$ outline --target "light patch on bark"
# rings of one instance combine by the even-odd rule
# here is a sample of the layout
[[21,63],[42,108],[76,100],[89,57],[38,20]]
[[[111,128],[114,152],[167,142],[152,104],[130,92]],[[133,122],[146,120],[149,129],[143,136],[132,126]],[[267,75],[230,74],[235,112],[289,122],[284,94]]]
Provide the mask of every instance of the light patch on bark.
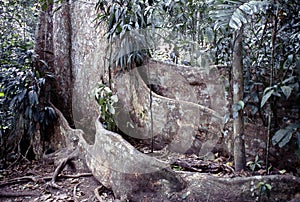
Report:
[[239,90],[239,84],[238,83],[234,83],[233,88],[233,92],[234,94],[238,94]]

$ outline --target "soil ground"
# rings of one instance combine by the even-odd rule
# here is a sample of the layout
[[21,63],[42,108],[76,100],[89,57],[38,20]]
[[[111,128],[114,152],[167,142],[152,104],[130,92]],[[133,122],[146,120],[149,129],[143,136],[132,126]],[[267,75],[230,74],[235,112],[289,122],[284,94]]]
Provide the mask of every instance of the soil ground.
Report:
[[[100,184],[93,176],[82,160],[78,159],[71,162],[73,166],[67,165],[58,176],[57,180],[53,183],[52,179],[57,168],[57,164],[51,163],[24,160],[8,167],[7,169],[0,170],[0,202],[12,202],[16,201],[21,202],[74,202],[118,201],[114,199],[112,191],[107,189]],[[245,177],[253,175],[265,175],[265,169],[260,169],[254,172],[248,171],[238,173],[234,171],[230,159],[221,156],[214,160],[204,160],[198,159],[193,156],[187,156],[183,155],[171,165],[174,170],[180,170],[184,171],[206,173],[210,175],[231,178],[241,176]],[[280,170],[273,168],[270,174],[282,174]]]
[[38,202],[42,201],[49,202],[79,202],[89,201],[87,202],[100,201],[96,198],[95,191],[98,191],[100,198],[104,201],[113,201],[113,195],[111,191],[104,188],[91,174],[87,168],[82,168],[76,170],[66,167],[58,177],[55,186],[51,183],[52,176],[56,168],[54,164],[51,165],[37,162],[25,162],[25,161],[20,164],[14,166],[4,170],[0,170],[0,201],[7,202],[19,201],[30,202]]

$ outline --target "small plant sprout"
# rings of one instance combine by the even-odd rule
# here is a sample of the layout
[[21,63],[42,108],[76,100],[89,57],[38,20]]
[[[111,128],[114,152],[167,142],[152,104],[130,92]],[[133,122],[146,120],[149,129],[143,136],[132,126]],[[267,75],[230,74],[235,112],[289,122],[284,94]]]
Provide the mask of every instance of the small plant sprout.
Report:
[[270,192],[272,188],[273,187],[269,184],[264,182],[259,182],[256,187],[259,189],[259,198],[260,200],[258,201],[262,201],[262,196],[265,195],[266,195],[269,200],[270,196]]
[[262,165],[263,161],[259,160],[259,158],[257,154],[254,161],[251,161],[247,162],[247,166],[249,166],[251,170],[251,171],[255,171],[257,167],[258,168],[261,168],[261,163]]

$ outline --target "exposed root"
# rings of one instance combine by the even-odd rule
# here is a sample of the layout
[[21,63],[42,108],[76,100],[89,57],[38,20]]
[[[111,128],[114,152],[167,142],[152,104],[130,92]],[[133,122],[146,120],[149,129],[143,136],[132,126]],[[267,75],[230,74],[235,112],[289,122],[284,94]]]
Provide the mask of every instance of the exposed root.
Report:
[[[53,179],[53,177],[51,176],[42,177],[38,178],[33,176],[22,176],[24,177],[20,177],[12,179],[7,182],[0,183],[0,187],[8,186],[14,184],[21,183],[25,183],[30,181],[35,182],[48,181]],[[92,173],[77,173],[79,174],[71,175],[65,175],[59,174],[58,176],[61,178],[73,178],[88,177],[93,176]]]
[[60,164],[59,164],[54,173],[52,179],[52,183],[55,183],[56,182],[59,175],[68,163],[77,158],[79,153],[78,149],[75,150],[67,157],[61,160]]
[[10,193],[6,191],[7,192],[0,192],[0,198],[11,197],[15,197],[13,198],[18,197],[34,196],[40,196],[34,193],[29,192],[23,193],[25,192],[21,193]]
[[100,186],[98,186],[94,191],[94,193],[96,197],[99,202],[103,202],[102,197],[101,199],[100,193],[102,193],[104,189],[104,186],[102,185]]
[[30,181],[34,182],[38,181],[36,180],[38,179],[32,176],[24,176],[22,177],[15,178],[11,180],[10,180],[7,182],[2,183],[1,182],[0,187],[11,185],[11,184],[22,183]]
[[56,183],[57,182],[51,181],[48,183],[47,184],[47,185],[53,188],[61,190],[63,188]]
[[84,177],[88,177],[93,176],[92,173],[78,173],[80,174],[70,175],[59,175],[59,177],[66,178],[75,178]]
[[73,197],[75,201],[75,202],[79,202],[77,198],[76,191],[78,187],[81,183],[80,181],[79,183],[78,183],[74,186],[73,193]]

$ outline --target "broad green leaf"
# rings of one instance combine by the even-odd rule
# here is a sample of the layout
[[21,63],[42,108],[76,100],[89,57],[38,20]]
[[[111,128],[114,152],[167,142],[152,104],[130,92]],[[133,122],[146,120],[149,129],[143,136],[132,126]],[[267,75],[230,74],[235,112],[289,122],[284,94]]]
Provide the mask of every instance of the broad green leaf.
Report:
[[42,6],[42,11],[46,11],[48,7],[49,6],[45,3],[43,3]]
[[108,93],[112,92],[110,88],[108,87],[104,87],[104,91],[106,91]]
[[244,109],[245,104],[241,99],[240,102],[239,100],[237,104],[241,106],[241,109]]
[[231,19],[230,18],[229,26],[234,29],[237,30],[239,30],[242,26],[242,22],[241,21],[237,16],[233,15]]
[[98,102],[100,106],[101,106],[105,105],[106,101],[107,100],[103,97],[100,97],[100,100]]
[[253,105],[251,108],[251,114],[253,115],[257,113],[258,111],[258,107]]
[[260,183],[257,183],[256,187],[258,188],[263,186],[265,184],[262,182],[258,182]]
[[272,188],[272,186],[270,184],[266,183],[265,185],[268,190],[271,190]]
[[113,115],[115,114],[115,110],[113,106],[109,104],[108,103],[108,107],[107,105],[109,113]]
[[18,96],[18,100],[20,103],[23,99],[27,91],[26,89],[23,89],[21,93],[20,92]]
[[292,76],[288,78],[281,82],[283,84],[285,84],[291,81],[296,77],[294,76]]
[[246,23],[247,23],[247,20],[245,14],[239,9],[238,8],[234,14],[241,22]]
[[267,90],[268,92],[269,90],[275,88],[273,86],[269,86],[271,87],[267,87],[264,91],[263,94],[266,94]]
[[118,102],[118,96],[117,95],[113,95],[112,97],[111,95],[111,99],[114,103]]
[[252,15],[253,13],[253,11],[251,7],[247,4],[244,4],[240,6],[239,9],[240,9],[244,12],[249,15]]
[[290,140],[293,134],[293,131],[289,130],[288,131],[285,136],[279,143],[278,145],[280,148],[286,145]]
[[286,129],[281,129],[279,130],[278,130],[272,138],[272,144],[275,145],[281,141],[287,134],[290,130]]
[[263,96],[261,103],[261,107],[263,107],[268,100],[274,92],[274,89],[271,90]]
[[298,123],[291,123],[293,124],[289,124],[286,128],[291,130],[295,130],[299,128],[300,128],[300,124]]
[[283,93],[286,97],[286,99],[288,99],[292,91],[292,88],[289,86],[281,86],[281,89]]
[[38,104],[38,96],[36,92],[32,90],[31,91],[30,90],[28,94],[29,98],[29,102],[31,106],[32,105]]
[[5,96],[4,92],[0,92],[0,97],[4,97]]
[[297,138],[298,148],[300,148],[300,132],[297,132],[296,135]]

